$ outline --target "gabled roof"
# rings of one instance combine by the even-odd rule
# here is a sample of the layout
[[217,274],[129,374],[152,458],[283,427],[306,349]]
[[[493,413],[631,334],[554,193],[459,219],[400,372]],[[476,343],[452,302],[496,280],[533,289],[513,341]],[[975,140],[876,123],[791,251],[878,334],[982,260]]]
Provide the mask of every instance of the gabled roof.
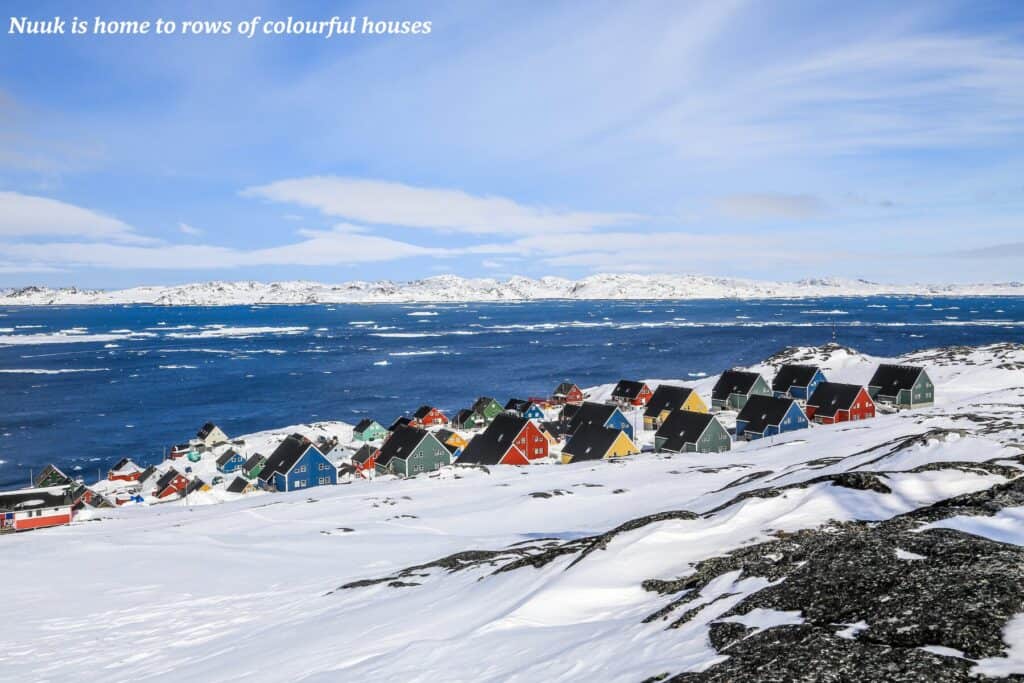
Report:
[[145,482],[156,473],[158,472],[157,467],[151,465],[144,470],[141,474],[138,480],[140,484]]
[[239,454],[233,449],[229,449],[216,459],[216,466],[223,466],[228,464],[231,459]]
[[621,430],[609,428],[595,424],[583,425],[574,432],[562,451],[572,456],[572,462],[603,459],[618,437],[622,433]]
[[166,472],[157,480],[156,485],[157,491],[162,491],[174,482],[177,477],[182,476],[180,472],[173,467]]
[[443,443],[446,444],[449,439],[453,436],[457,436],[456,432],[449,429],[440,429],[433,433],[437,439]]
[[676,410],[670,414],[656,432],[656,437],[666,439],[662,446],[664,450],[679,452],[683,450],[686,444],[696,444],[698,440],[712,421],[716,419],[713,415],[699,412],[683,410]]
[[510,398],[503,408],[506,410],[513,410],[517,412],[522,412],[529,408],[530,403],[529,401],[515,398]]
[[616,398],[627,399],[632,400],[637,398],[645,386],[644,382],[621,379],[616,385],[613,390],[611,395]]
[[728,370],[724,372],[716,383],[712,391],[712,397],[717,400],[726,400],[731,393],[746,395],[751,391],[760,375],[758,373],[738,370]]
[[410,455],[429,434],[426,430],[417,427],[403,426],[396,430],[381,448],[376,461],[378,465],[385,466],[393,459],[407,459]]
[[868,384],[870,386],[880,387],[880,393],[887,396],[897,394],[900,389],[911,389],[924,369],[916,366],[881,364],[876,370]]
[[762,434],[768,426],[779,426],[791,406],[795,403],[794,399],[760,395],[752,395],[737,416],[737,420],[741,420],[747,422],[745,431]]
[[55,487],[33,488],[0,492],[0,510],[14,512],[41,508],[71,505],[70,490],[68,486],[53,486]]
[[275,450],[268,459],[265,467],[260,475],[260,479],[267,479],[274,473],[287,473],[304,454],[311,448],[316,449],[309,439],[298,433],[294,433],[286,438]]
[[233,493],[241,493],[250,486],[250,482],[242,476],[236,476],[228,486],[226,490]]
[[690,388],[678,386],[661,384],[655,389],[644,413],[644,417],[650,417],[657,418],[663,411],[667,410],[672,411],[679,410],[685,403],[694,390]]
[[389,426],[388,431],[394,432],[400,428],[407,426],[412,422],[411,418],[403,416],[399,417]]
[[560,421],[565,422],[570,422],[580,409],[582,404],[567,404],[563,406],[559,416]]
[[494,398],[486,396],[481,396],[472,405],[471,409],[483,415],[484,410],[493,403],[498,403]]
[[567,395],[574,389],[579,390],[579,387],[575,384],[571,382],[561,382],[556,388],[553,395],[557,397],[558,396],[563,396]]
[[378,449],[368,444],[364,444],[352,456],[352,461],[361,464],[366,463],[377,451]]
[[265,465],[267,458],[261,454],[257,453],[248,458],[243,465],[244,470],[248,471],[258,466],[262,461]]
[[206,422],[200,429],[197,433],[197,438],[204,440],[218,427],[213,422]]
[[60,481],[59,484],[52,484],[52,486],[68,484],[69,485],[74,483],[73,479],[67,475],[55,465],[51,463],[45,466],[41,472],[35,477],[35,485],[38,489],[41,482],[52,474],[56,474]]
[[428,405],[424,405],[419,407],[413,415],[414,418],[418,419],[422,419],[427,417],[431,412],[435,410],[435,407]]
[[821,382],[807,401],[807,405],[815,407],[815,415],[833,417],[838,410],[849,410],[853,404],[863,387],[860,385],[830,382]]
[[814,377],[820,370],[818,366],[797,364],[784,364],[779,369],[771,384],[774,391],[785,392],[789,390],[792,386],[803,387],[809,386]]
[[619,409],[614,405],[591,402],[584,402],[578,409],[574,411],[569,421],[567,433],[573,433],[582,426],[593,424],[593,425],[604,426],[612,416]]
[[540,428],[553,436],[557,436],[562,434],[563,424],[561,421],[540,421]]
[[505,413],[498,415],[485,431],[472,439],[463,451],[458,460],[459,463],[469,463],[487,465],[497,465],[512,446],[516,438],[529,423],[529,419]]
[[372,427],[377,422],[370,418],[364,418],[355,426],[354,431],[356,433],[360,433],[364,432]]
[[464,424],[468,421],[475,415],[478,420],[484,417],[474,408],[472,409],[463,409],[457,412],[453,421],[457,424]]

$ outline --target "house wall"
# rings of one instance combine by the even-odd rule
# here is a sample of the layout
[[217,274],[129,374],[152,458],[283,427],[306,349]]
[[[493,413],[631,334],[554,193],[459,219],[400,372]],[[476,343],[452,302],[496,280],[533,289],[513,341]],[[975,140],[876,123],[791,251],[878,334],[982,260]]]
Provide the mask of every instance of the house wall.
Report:
[[725,428],[717,419],[713,419],[699,439],[693,450],[700,453],[729,451],[731,448],[731,439],[729,433]]
[[637,454],[639,450],[629,437],[623,431],[616,439],[609,450],[605,455],[605,458],[622,457]]
[[624,431],[631,440],[634,438],[634,432],[633,427],[630,421],[620,410],[616,409],[607,420],[603,426]]
[[910,405],[914,406],[931,405],[934,401],[934,386],[932,382],[925,371],[922,371],[912,389],[910,400]]
[[46,508],[39,510],[26,511],[13,513],[13,518],[7,523],[17,531],[28,530],[68,524],[72,521],[72,512],[69,505],[55,508]]
[[337,470],[329,460],[314,448],[310,446],[285,476],[279,473],[275,475],[275,483],[279,491],[291,491],[323,485],[337,484]]
[[530,421],[517,437],[514,444],[521,452],[525,454],[528,460],[534,460],[548,457],[549,447],[549,443],[547,439],[538,427]]
[[394,458],[389,464],[392,473],[404,476],[413,476],[420,473],[434,471],[443,466],[451,463],[451,454],[446,447],[431,435],[422,440],[415,450],[405,460]]

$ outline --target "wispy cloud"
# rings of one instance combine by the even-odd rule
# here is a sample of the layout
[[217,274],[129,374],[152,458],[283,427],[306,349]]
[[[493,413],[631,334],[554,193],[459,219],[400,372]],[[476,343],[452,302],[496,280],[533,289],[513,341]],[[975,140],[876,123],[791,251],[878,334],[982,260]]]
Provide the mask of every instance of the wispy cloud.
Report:
[[191,225],[183,222],[178,225],[179,232],[186,235],[193,236],[197,236],[202,234],[204,231]]
[[[959,251],[948,252],[950,256],[974,259],[1007,259],[1024,260],[1024,242],[1014,242],[975,248],[970,248]],[[1020,274],[1024,277],[1024,269]]]
[[96,211],[53,199],[14,192],[0,192],[0,237],[12,237],[35,238],[48,236],[72,237],[109,240],[125,243],[144,243],[154,241],[137,233],[134,228],[120,220]]
[[241,195],[294,204],[319,210],[323,214],[359,222],[480,234],[539,232],[547,230],[578,230],[626,224],[641,220],[642,216],[629,213],[609,213],[563,210],[522,204],[506,198],[493,196],[475,196],[459,190],[417,187],[395,182],[331,176],[312,176],[278,181],[245,189]]

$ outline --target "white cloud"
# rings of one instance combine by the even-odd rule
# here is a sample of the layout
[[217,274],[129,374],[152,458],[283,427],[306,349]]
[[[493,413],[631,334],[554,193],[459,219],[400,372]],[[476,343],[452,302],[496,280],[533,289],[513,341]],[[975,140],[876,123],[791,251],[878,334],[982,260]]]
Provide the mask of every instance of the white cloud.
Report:
[[204,232],[200,229],[183,222],[181,222],[178,227],[180,232],[187,235],[194,236],[202,234]]
[[805,219],[822,215],[824,207],[819,199],[810,195],[793,195],[762,193],[743,193],[726,196],[717,201],[717,207],[720,212],[729,217],[747,220],[782,218],[787,219]]
[[133,228],[120,220],[95,211],[50,198],[22,194],[15,192],[0,192],[0,237],[69,237],[111,240],[126,243],[145,243],[154,241],[136,233]]
[[495,196],[479,197],[457,190],[415,187],[399,183],[332,176],[315,176],[302,178],[287,179],[245,189],[242,194],[316,209],[327,215],[368,223],[480,234],[507,234],[532,233],[550,230],[583,230],[631,223],[643,219],[637,214],[569,211],[524,205],[509,199]]

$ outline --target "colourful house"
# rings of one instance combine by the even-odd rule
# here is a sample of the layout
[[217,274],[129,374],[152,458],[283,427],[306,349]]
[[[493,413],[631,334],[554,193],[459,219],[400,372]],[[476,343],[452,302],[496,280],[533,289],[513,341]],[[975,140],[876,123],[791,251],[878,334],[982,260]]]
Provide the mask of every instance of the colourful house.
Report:
[[876,407],[867,389],[859,385],[829,382],[821,382],[806,403],[805,411],[808,419],[820,424],[831,424],[848,421],[858,421],[875,417]]
[[653,393],[646,383],[637,381],[621,379],[613,389],[611,396],[611,400],[622,407],[632,406],[637,407],[646,406],[652,397]]
[[337,470],[334,464],[306,437],[296,433],[289,436],[279,445],[267,460],[266,464],[259,476],[260,480],[270,485],[277,491],[285,492],[326,485],[337,484]]
[[196,440],[203,445],[208,448],[212,447],[218,444],[227,442],[229,439],[225,432],[212,422],[206,422],[197,433]]
[[129,458],[121,458],[108,472],[108,480],[113,481],[137,481],[144,469],[140,467]]
[[379,449],[369,444],[363,444],[353,455],[351,459],[352,464],[358,474],[364,476],[368,476],[375,471],[376,463],[376,459]]
[[408,426],[397,429],[380,449],[375,458],[376,472],[408,477],[425,472],[436,471],[443,466],[451,464],[451,453],[442,442],[437,439],[435,435],[419,427]]
[[482,416],[485,423],[489,424],[495,417],[503,412],[502,406],[493,397],[482,396],[477,399],[472,406],[471,410]]
[[353,438],[358,441],[371,441],[387,437],[388,430],[376,421],[368,418],[363,418],[355,427],[353,431]]
[[562,382],[556,388],[552,395],[552,403],[561,404],[581,404],[585,399],[584,393],[576,384],[569,382]]
[[784,364],[778,370],[772,382],[772,391],[774,396],[781,397],[788,397],[805,400],[814,393],[815,388],[821,383],[827,379],[818,366],[797,364]]
[[882,364],[876,370],[867,387],[872,399],[877,402],[889,404],[899,408],[910,408],[931,405],[934,401],[934,385],[924,368],[915,366]]
[[397,418],[388,428],[388,433],[393,433],[399,429],[406,426],[413,426],[413,418],[402,416]]
[[737,416],[735,434],[737,439],[752,440],[807,428],[809,423],[806,415],[795,399],[761,395],[751,395]]
[[487,421],[485,417],[474,409],[463,409],[458,411],[452,419],[452,425],[459,429],[475,429],[485,426]]
[[0,531],[21,531],[70,524],[73,518],[73,500],[68,486],[53,486],[55,487],[32,488],[0,492]]
[[679,410],[704,413],[708,412],[707,406],[695,390],[686,387],[662,384],[656,388],[647,404],[643,417],[645,430],[656,430],[670,414]]
[[463,436],[456,432],[448,429],[441,429],[434,433],[435,437],[445,445],[451,447],[449,450],[456,449],[463,449],[469,443]]
[[575,431],[563,448],[561,460],[563,464],[585,461],[593,461],[633,455],[640,451],[624,431],[605,427],[594,424],[590,424],[581,427]]
[[409,425],[419,427],[426,427],[446,425],[449,423],[449,419],[445,416],[443,412],[436,408],[428,405],[423,405],[413,414],[413,418]]
[[562,412],[561,418],[563,435],[572,435],[582,426],[595,424],[601,426],[624,431],[631,440],[635,437],[632,423],[620,409],[615,405],[590,402],[585,402],[580,405],[566,405]]
[[245,456],[233,449],[229,449],[216,459],[216,464],[217,470],[225,474],[233,472],[241,468],[245,465],[247,459]]
[[226,488],[227,492],[242,494],[246,494],[254,492],[256,488],[255,484],[242,476],[236,476],[234,479]]
[[756,395],[767,396],[773,396],[770,386],[759,373],[737,370],[728,370],[722,374],[712,390],[712,408],[741,410],[749,398]]
[[190,481],[182,474],[172,467],[160,477],[156,482],[153,493],[156,498],[165,499],[170,497],[183,495]]
[[535,422],[526,418],[505,413],[496,417],[484,432],[474,437],[465,448],[458,459],[457,464],[500,465],[526,465],[535,460],[548,457],[549,440]]
[[668,452],[679,453],[692,452],[709,453],[727,451],[731,449],[731,439],[727,430],[715,416],[705,412],[679,410],[671,413],[662,423],[655,434],[655,450],[659,452]]
[[512,398],[505,404],[504,412],[531,419],[543,420],[545,416],[542,408],[537,404],[531,401]]
[[267,462],[267,458],[261,454],[257,453],[249,457],[245,462],[241,468],[241,475],[250,480],[256,479],[263,470]]

